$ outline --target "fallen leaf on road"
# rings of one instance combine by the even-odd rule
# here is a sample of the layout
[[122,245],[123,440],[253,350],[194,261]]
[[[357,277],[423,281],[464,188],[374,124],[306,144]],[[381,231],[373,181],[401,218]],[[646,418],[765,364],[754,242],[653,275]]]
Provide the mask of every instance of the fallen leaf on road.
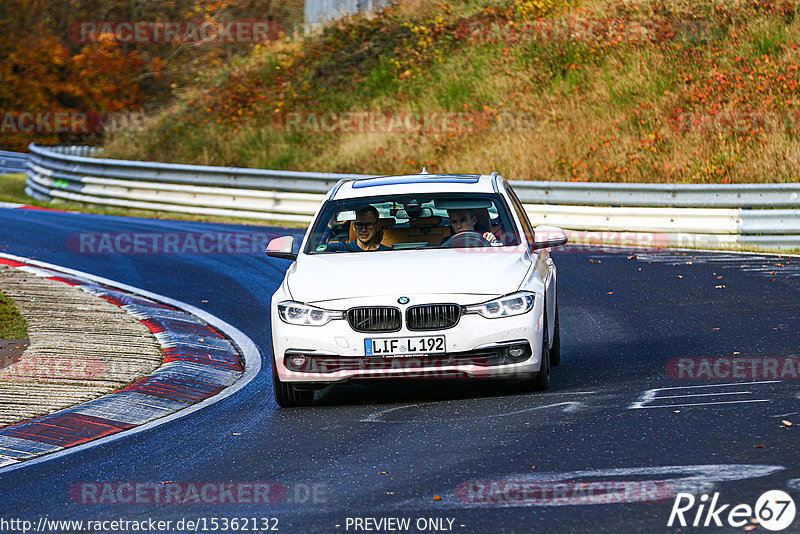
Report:
[[741,353],[738,351],[733,351],[731,354],[735,355],[739,355]]
[[381,471],[383,472],[378,472],[379,475],[384,475],[390,473],[387,471]]
[[611,295],[615,292],[612,291],[607,293],[609,295]]
[[792,424],[791,422],[786,420],[782,420],[781,423],[788,427],[791,426],[792,426]]
[[720,330],[720,327],[714,327],[713,330]]
[[755,448],[765,448],[765,446],[763,445],[756,445]]
[[681,411],[679,410],[674,410],[673,413],[681,413]]
[[242,434],[238,432],[234,432],[232,433],[231,434],[231,435],[236,436],[238,436]]
[[718,289],[722,288],[724,288],[727,286],[723,285],[717,285],[714,287]]
[[683,278],[683,276],[681,275],[676,275],[677,278]]
[[433,498],[434,501],[441,501],[441,497],[438,495],[434,495]]

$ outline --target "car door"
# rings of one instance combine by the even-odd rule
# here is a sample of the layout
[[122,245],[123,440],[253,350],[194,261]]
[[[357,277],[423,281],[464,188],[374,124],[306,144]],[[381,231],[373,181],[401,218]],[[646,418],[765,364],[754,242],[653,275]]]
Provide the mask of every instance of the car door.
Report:
[[[541,249],[531,253],[537,256],[535,259],[537,266],[541,261],[545,267],[545,271],[542,276],[544,283],[546,312],[548,323],[548,332],[551,338],[547,343],[551,342],[553,333],[555,328],[556,300],[556,270],[555,265],[549,253],[549,249]],[[535,241],[535,233],[522,204],[513,189],[507,181],[504,185],[509,198],[520,222],[527,242],[532,245]]]

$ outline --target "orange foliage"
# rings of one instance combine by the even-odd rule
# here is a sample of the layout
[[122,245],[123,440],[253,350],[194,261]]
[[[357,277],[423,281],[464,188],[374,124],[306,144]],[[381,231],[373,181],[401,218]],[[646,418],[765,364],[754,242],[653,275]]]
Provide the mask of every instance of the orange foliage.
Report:
[[98,118],[111,113],[141,111],[145,104],[155,106],[170,101],[174,89],[191,82],[199,66],[223,63],[252,44],[211,43],[200,46],[188,46],[179,42],[119,42],[111,35],[101,35],[95,40],[80,41],[74,28],[81,23],[104,22],[180,22],[252,20],[257,21],[279,19],[285,23],[302,16],[302,2],[298,0],[166,0],[158,2],[134,2],[115,0],[3,0],[0,13],[0,149],[24,150],[31,141],[43,144],[82,142],[98,143],[100,133],[90,137],[44,131],[30,132],[14,130],[7,118],[21,114],[83,113],[93,121],[92,131],[99,130]]

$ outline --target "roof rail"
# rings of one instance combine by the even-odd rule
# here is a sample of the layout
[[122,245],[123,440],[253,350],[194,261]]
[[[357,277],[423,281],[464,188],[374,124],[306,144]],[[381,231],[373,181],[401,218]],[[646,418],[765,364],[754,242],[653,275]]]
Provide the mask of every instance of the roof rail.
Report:
[[503,178],[499,175],[498,171],[493,171],[490,176],[492,181],[493,189],[495,193],[499,193],[499,190],[497,182],[498,178]]
[[329,199],[333,199],[335,195],[338,190],[343,184],[347,182],[352,181],[353,180],[348,178],[344,178],[342,179],[341,179],[335,184],[330,193]]

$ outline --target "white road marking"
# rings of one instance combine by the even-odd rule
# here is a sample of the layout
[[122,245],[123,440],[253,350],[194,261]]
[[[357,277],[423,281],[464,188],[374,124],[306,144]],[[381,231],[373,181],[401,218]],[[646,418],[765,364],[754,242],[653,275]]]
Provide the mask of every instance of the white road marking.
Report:
[[[514,483],[554,484],[571,481],[584,482],[588,486],[598,481],[628,484],[634,488],[656,483],[667,485],[673,495],[682,492],[697,494],[713,492],[717,483],[766,477],[786,469],[782,465],[720,464],[716,465],[689,465],[592,469],[557,472],[527,472],[476,480],[464,481],[460,485],[481,482],[485,487],[493,483],[503,484]],[[503,495],[496,494],[497,499],[489,502],[471,501],[457,495],[458,490],[437,492],[442,498],[436,508],[463,508],[514,507],[620,504],[630,502],[646,502],[634,495],[618,493],[614,499],[604,503],[602,499],[533,499],[525,500],[519,491],[504,501]],[[395,506],[400,509],[408,509],[415,506],[429,505],[429,500],[419,498],[400,502]],[[800,478],[792,482],[800,486]]]
[[411,408],[424,405],[420,403],[401,406],[379,411],[372,414],[363,419],[358,422],[383,423],[415,423],[432,422],[436,423],[444,420],[448,421],[476,419],[499,418],[553,407],[564,406],[563,411],[570,413],[578,410],[583,406],[583,402],[563,402],[528,408],[511,412],[507,412],[499,414],[477,415],[472,416],[422,419],[406,419],[394,421],[384,419],[381,415],[399,410]]
[[731,404],[748,403],[767,402],[771,402],[771,399],[759,399],[755,400],[726,401],[721,401],[702,403],[686,403],[665,405],[647,406],[640,406],[636,408],[642,409],[663,408],[685,407],[690,406],[705,406],[712,405]]
[[716,393],[694,394],[684,395],[664,396],[656,397],[660,400],[662,399],[681,398],[693,397],[712,396],[729,395],[746,394],[750,394],[753,392],[747,391],[741,391],[739,392],[726,392]]
[[739,382],[720,384],[697,385],[691,386],[678,386],[672,387],[658,388],[654,391],[672,390],[677,389],[686,389],[707,388],[718,387],[739,386],[755,384],[773,383],[777,383],[782,382],[779,380],[771,380],[767,381]]
[[[781,381],[775,380],[771,381],[737,382],[732,383],[669,387],[646,390],[637,400],[629,405],[627,409],[658,408],[668,408],[680,405],[678,404],[648,405],[649,404],[664,399],[688,398],[691,397],[724,395],[751,394],[751,391],[727,392],[723,391],[705,394],[688,394],[678,395],[658,396],[659,392],[690,389],[691,390],[707,388],[720,388],[750,386],[756,384],[761,384],[780,383]],[[722,404],[749,403],[756,402],[769,402],[769,399],[748,400],[730,401],[710,401],[705,403],[685,404],[681,406],[692,406]]]

